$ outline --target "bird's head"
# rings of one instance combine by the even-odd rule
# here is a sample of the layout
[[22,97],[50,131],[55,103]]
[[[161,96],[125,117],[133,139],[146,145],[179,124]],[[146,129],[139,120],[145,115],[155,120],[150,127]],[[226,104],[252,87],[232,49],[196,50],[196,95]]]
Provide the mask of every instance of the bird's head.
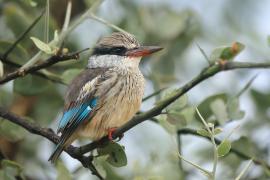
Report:
[[121,64],[125,64],[138,66],[140,59],[145,56],[151,55],[151,54],[161,50],[163,48],[156,46],[141,46],[134,36],[128,33],[119,32],[115,32],[108,36],[104,37],[100,39],[94,48],[92,55],[89,62],[88,66],[105,66],[105,67],[117,65]]

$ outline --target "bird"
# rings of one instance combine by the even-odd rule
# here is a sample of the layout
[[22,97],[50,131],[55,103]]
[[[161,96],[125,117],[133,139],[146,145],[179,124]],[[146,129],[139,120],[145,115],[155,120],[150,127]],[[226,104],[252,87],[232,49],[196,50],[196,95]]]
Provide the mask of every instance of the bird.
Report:
[[53,163],[57,160],[66,147],[78,138],[85,137],[91,140],[97,140],[107,135],[112,141],[112,135],[115,130],[123,125],[131,119],[138,111],[140,107],[144,93],[145,80],[139,68],[139,64],[142,57],[147,56],[163,49],[158,46],[141,46],[133,34],[125,32],[113,32],[111,35],[101,38],[94,47],[86,68],[78,75],[74,78],[68,87],[64,99],[64,106],[62,116],[59,122],[57,133],[61,133],[59,142],[49,159]]

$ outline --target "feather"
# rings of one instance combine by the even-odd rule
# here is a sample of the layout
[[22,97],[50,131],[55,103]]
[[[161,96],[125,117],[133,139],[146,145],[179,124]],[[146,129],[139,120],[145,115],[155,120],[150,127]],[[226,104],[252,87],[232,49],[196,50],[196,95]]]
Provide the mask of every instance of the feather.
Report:
[[57,145],[54,151],[48,160],[54,163],[60,155],[66,146],[67,145],[73,141],[69,142],[74,133],[78,128],[81,124],[87,120],[91,119],[91,115],[93,111],[97,104],[97,98],[95,97],[89,101],[77,106],[72,108],[66,112],[64,114],[60,122],[58,130],[62,132],[62,134],[60,138],[60,141]]

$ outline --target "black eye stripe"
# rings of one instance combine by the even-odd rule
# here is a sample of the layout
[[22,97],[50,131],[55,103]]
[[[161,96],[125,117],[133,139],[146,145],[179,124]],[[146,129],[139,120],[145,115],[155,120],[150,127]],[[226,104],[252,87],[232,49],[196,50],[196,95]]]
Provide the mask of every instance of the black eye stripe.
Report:
[[127,48],[120,46],[118,47],[98,47],[94,48],[94,50],[92,54],[93,55],[115,55],[124,56],[127,50]]

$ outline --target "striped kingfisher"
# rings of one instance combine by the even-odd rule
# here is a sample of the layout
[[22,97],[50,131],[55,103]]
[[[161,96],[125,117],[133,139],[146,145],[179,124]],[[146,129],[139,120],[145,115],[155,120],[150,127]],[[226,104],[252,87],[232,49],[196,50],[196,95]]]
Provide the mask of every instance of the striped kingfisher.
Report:
[[145,83],[144,78],[139,68],[139,63],[142,57],[149,55],[162,49],[161,47],[153,46],[141,46],[132,34],[120,32],[116,32],[108,36],[101,39],[94,48],[88,62],[87,68],[80,73],[70,84],[66,93],[63,114],[58,127],[57,133],[61,133],[60,140],[49,160],[55,162],[58,158],[63,150],[75,140],[79,137],[86,137],[92,140],[97,140],[108,134],[110,140],[112,138],[112,134],[115,129],[121,126],[131,119],[139,109],[142,101]]

